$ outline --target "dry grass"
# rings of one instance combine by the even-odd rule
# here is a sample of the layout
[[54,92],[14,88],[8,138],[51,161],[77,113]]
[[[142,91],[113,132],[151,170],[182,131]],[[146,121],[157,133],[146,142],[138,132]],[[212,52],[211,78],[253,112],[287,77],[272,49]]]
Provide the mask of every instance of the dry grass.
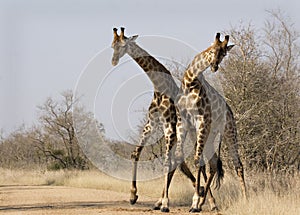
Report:
[[[243,200],[241,196],[239,183],[234,175],[227,175],[219,191],[213,190],[217,202],[222,214],[238,214],[242,215],[255,214],[275,214],[290,214],[300,214],[300,182],[299,175],[292,177],[287,176],[273,177],[260,174],[253,177],[247,176],[247,181],[249,197],[248,201]],[[130,182],[116,179],[106,175],[97,171],[47,171],[35,170],[33,171],[0,169],[0,185],[16,184],[29,185],[61,185],[73,187],[91,188],[98,189],[109,190],[127,193],[129,197]],[[190,182],[185,177],[178,173],[172,182],[170,189],[171,206],[190,206],[193,194],[193,188]],[[138,192],[140,196],[146,196],[158,198],[161,194],[163,183],[163,179],[157,179],[151,181],[138,183]],[[205,206],[206,211],[209,206]]]
[[0,184],[3,185],[47,185],[58,184],[56,185],[62,184],[68,174],[66,172],[62,171],[51,172],[47,171],[35,170],[31,171],[27,170],[18,170],[4,169],[0,169]]
[[280,196],[274,195],[274,193],[269,191],[265,191],[257,195],[251,195],[249,201],[239,200],[234,203],[224,211],[226,215],[227,214],[235,214],[246,215],[251,214],[264,215],[268,215],[273,214],[271,215],[296,214],[300,214],[299,197],[296,193],[288,193],[284,196]]
[[226,177],[224,183],[219,192],[216,192],[216,200],[221,209],[224,214],[255,215],[269,215],[300,214],[300,194],[299,196],[300,184],[299,175],[292,177],[286,176],[274,177],[267,175],[260,174],[251,177],[247,177],[248,199],[247,201],[241,198],[239,183],[234,176]]

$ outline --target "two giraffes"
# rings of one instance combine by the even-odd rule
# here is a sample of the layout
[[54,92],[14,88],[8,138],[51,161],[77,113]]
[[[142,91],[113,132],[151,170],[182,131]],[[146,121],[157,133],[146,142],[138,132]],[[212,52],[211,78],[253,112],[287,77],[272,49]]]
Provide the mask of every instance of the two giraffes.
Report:
[[[138,198],[136,182],[137,178],[137,165],[142,149],[159,127],[163,128],[166,149],[165,154],[164,168],[165,176],[164,187],[161,198],[155,204],[154,209],[164,212],[169,212],[169,200],[168,193],[170,183],[177,167],[192,181],[195,190],[192,200],[192,204],[190,212],[200,212],[203,205],[207,194],[212,211],[217,209],[214,198],[210,189],[210,185],[216,173],[218,183],[223,175],[222,164],[218,150],[214,150],[209,159],[210,172],[207,178],[203,158],[203,151],[205,147],[213,145],[217,135],[220,135],[220,143],[223,140],[227,142],[229,151],[237,174],[240,180],[242,191],[245,198],[246,192],[243,167],[238,152],[237,134],[234,116],[229,106],[224,99],[205,79],[203,75],[203,71],[210,67],[213,72],[217,71],[218,67],[222,60],[234,45],[228,45],[229,35],[225,36],[224,42],[220,40],[220,33],[217,33],[213,44],[204,51],[195,56],[193,60],[189,65],[184,74],[180,88],[178,88],[170,72],[157,60],[146,51],[136,44],[135,40],[139,36],[126,37],[124,33],[125,28],[121,28],[120,36],[116,27],[113,30],[114,38],[111,46],[114,51],[112,59],[112,65],[117,65],[121,57],[127,54],[142,68],[152,82],[154,87],[154,95],[148,110],[147,121],[144,127],[139,144],[132,153],[131,157],[133,161],[133,171],[130,203],[134,205]],[[193,175],[184,160],[184,143],[188,132],[196,140],[194,160],[198,170],[196,178]],[[201,196],[200,187],[200,179],[201,171],[205,181],[204,192]],[[173,165],[171,161],[172,154],[171,149],[175,144],[175,161]],[[220,151],[220,144],[218,148]]]

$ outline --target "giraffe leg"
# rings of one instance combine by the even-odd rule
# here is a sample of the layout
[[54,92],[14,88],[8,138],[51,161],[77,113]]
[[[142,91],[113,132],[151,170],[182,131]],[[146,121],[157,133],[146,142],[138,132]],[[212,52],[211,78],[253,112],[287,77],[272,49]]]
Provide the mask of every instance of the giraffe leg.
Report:
[[[196,181],[195,180],[192,174],[189,170],[186,165],[183,161],[183,155],[182,144],[185,138],[186,134],[184,127],[182,125],[181,118],[177,110],[177,122],[172,133],[173,133],[172,140],[168,139],[170,140],[168,141],[166,137],[166,146],[165,174],[166,174],[165,178],[164,189],[162,193],[162,197],[155,203],[154,209],[159,209],[159,206],[162,212],[169,212],[169,208],[168,191],[171,180],[178,165],[181,164],[182,170],[184,169],[185,173],[190,177],[192,181]],[[176,139],[175,132],[173,131],[176,131],[177,139],[177,146],[175,154],[175,165],[172,169],[170,172],[170,164],[171,166],[170,159],[169,159],[171,147],[174,143]],[[167,129],[164,129],[165,133],[165,135],[167,138]]]
[[[162,205],[162,202],[165,195],[165,188],[163,188],[162,196],[155,204],[153,210],[160,210]],[[169,189],[169,188],[172,178],[173,177],[176,170],[176,168],[173,168],[175,169],[171,169],[173,170],[169,173],[168,180],[167,188]]]
[[[190,170],[186,163],[183,159],[182,144],[178,143],[177,146],[176,151],[177,151],[176,155],[177,162],[181,162],[179,166],[180,170],[191,180],[193,187],[195,187],[196,179]],[[187,132],[190,136],[191,141],[196,139],[196,130],[192,128],[189,124],[188,127],[188,132]],[[200,192],[201,196],[204,191],[204,187],[202,186],[200,186]],[[180,138],[184,140],[186,138],[186,134],[182,134]],[[195,143],[194,145],[195,147],[197,143]],[[179,132],[180,134],[180,131],[176,131]],[[204,168],[205,170],[205,167]]]
[[[176,150],[180,152],[181,153],[176,153],[175,151],[175,166],[171,169],[174,169],[170,172],[169,176],[168,185],[167,183],[168,189],[170,184],[170,183],[178,165],[179,165],[180,170],[190,179],[194,187],[195,187],[195,184],[196,180],[194,176],[190,170],[186,163],[183,159],[183,155],[180,142],[185,139],[186,135],[185,133],[181,134],[182,129],[178,129],[179,127],[181,127],[180,117],[177,118],[176,132],[178,132],[180,136],[178,141]],[[155,203],[154,210],[159,210],[162,204],[162,200],[165,194],[165,188],[164,188],[162,193],[162,197]],[[179,130],[181,131],[179,132],[178,130]]]
[[[195,186],[196,179],[185,162],[184,160],[179,166],[180,170],[190,179],[193,185],[194,188]],[[164,196],[165,188],[164,188],[162,193],[162,197],[156,202],[153,208],[153,210],[160,210],[162,204],[162,200]],[[178,164],[171,169],[174,169],[170,172],[169,176],[168,187],[168,189],[171,182],[173,176],[176,170]],[[202,196],[204,192],[204,187],[201,186],[200,188],[201,192],[200,192]]]
[[199,209],[200,207],[200,211],[202,206],[205,202],[206,196],[209,195],[210,200],[210,204],[213,203],[214,205],[213,207],[211,204],[211,210],[215,210],[217,209],[215,205],[215,201],[212,195],[210,187],[212,180],[216,172],[214,168],[210,167],[210,173],[208,179],[204,182],[206,182],[204,188],[204,193],[202,198],[201,199],[199,203]]
[[[175,159],[177,160],[177,164],[179,161],[179,167],[182,173],[188,177],[191,181],[193,185],[194,188],[195,186],[196,179],[192,173],[184,160],[182,145],[181,141],[186,139],[186,138],[187,133],[188,133],[190,137],[190,140],[194,141],[196,138],[195,134],[196,132],[196,131],[192,126],[188,125],[188,127],[187,132],[186,134],[183,133],[179,138],[183,139],[177,142],[179,142],[177,145],[175,155]],[[194,146],[196,146],[196,142],[195,141]],[[180,133],[182,131],[176,131]],[[178,125],[177,127],[179,127]]]
[[[217,175],[216,183],[216,188],[219,188],[220,184],[220,180],[222,180],[224,176],[224,171],[222,166],[222,162],[220,158],[220,152],[222,139],[222,135],[221,134],[218,148],[218,156],[216,152],[213,155],[209,163],[210,163],[210,168],[212,168],[216,169]],[[208,201],[210,205],[211,211],[218,211],[218,207],[216,205],[215,199],[212,193],[210,186],[206,186],[207,188]],[[202,172],[204,179],[204,180],[207,184],[208,181],[205,169],[205,166],[203,169],[204,171]],[[204,196],[205,197],[206,196],[204,191],[202,197],[201,195],[200,206],[202,206],[205,202]],[[214,134],[213,139],[215,139],[215,135]],[[211,170],[210,173],[211,175]]]
[[[210,118],[211,117],[207,116],[197,115],[199,116],[195,118],[196,124],[197,138],[197,142],[195,156],[194,158],[196,166],[199,166],[198,172],[197,174],[195,190],[193,197],[192,205],[190,211],[190,212],[194,213],[199,212],[201,211],[200,202],[200,191],[199,193],[200,187],[200,178],[201,172],[203,172],[204,163],[202,163],[202,158],[200,161],[200,158],[203,152],[204,145],[206,142],[208,137],[210,126]],[[204,188],[204,198],[203,196],[204,200],[206,195],[207,191],[208,190]]]
[[213,211],[218,209],[215,203],[215,200],[212,194],[210,187],[212,181],[216,173],[217,173],[216,179],[217,183],[216,187],[219,187],[220,180],[222,179],[224,175],[222,165],[222,161],[221,163],[220,157],[218,157],[216,153],[215,153],[211,159],[209,163],[210,163],[210,173],[208,179],[204,170],[203,175],[206,183],[204,189],[204,193],[203,197],[200,201],[200,207],[199,205],[200,209],[205,202],[206,196],[207,194],[208,196],[208,200],[210,204],[211,210]]
[[[180,167],[180,170],[192,181],[194,188],[195,186],[196,179],[195,178],[188,167],[185,162],[182,162],[179,167]],[[153,210],[160,210],[162,204],[162,200],[164,196],[165,188],[163,188],[162,196],[155,204],[153,208]],[[175,167],[172,167],[172,171],[169,174],[169,178],[168,176],[169,181],[168,182],[168,189],[170,185],[170,184],[176,170],[177,166],[173,166]],[[203,193],[204,191],[204,186],[203,188]]]
[[190,179],[193,185],[194,188],[195,186],[196,179],[185,162],[184,160],[179,166],[180,170]]
[[[206,186],[208,190],[207,192],[209,204],[210,204],[211,211],[213,211],[218,210],[218,209],[216,205],[215,199],[212,193],[210,186]],[[201,207],[204,204],[205,200],[204,198],[205,194],[205,187],[203,187],[203,191],[201,193],[200,191],[200,197],[201,195],[200,202]],[[207,183],[207,179],[208,179],[206,172],[206,170],[205,165],[202,169],[202,173],[205,183]],[[201,191],[201,189],[199,190]]]
[[[176,128],[177,136],[177,148],[176,146],[175,156],[176,164],[181,164],[181,169],[184,170],[188,170],[184,167],[187,167],[185,163],[184,164],[183,146],[187,133],[187,129],[188,125],[186,121],[186,116],[182,116],[180,115],[184,113],[181,113],[178,111],[176,112],[181,114],[179,114],[177,114],[177,124]],[[198,209],[199,198],[200,178],[201,169],[199,169],[196,179],[191,179],[193,183],[195,191],[195,193],[193,199],[193,205],[197,205],[194,209],[192,205],[192,207],[189,212],[201,212]],[[197,141],[196,146],[198,143]]]
[[166,140],[166,144],[165,163],[164,171],[165,173],[164,192],[163,193],[164,195],[162,199],[161,211],[164,212],[169,212],[169,196],[168,198],[169,185],[170,183],[176,168],[176,163],[174,167],[172,167],[171,162],[171,150],[176,140],[176,132],[175,134],[176,128],[176,120],[172,119],[171,118],[170,122],[165,122],[164,125],[164,132]]
[[[183,145],[186,138],[187,132],[187,127],[188,125],[185,119],[180,116],[182,115],[178,114],[177,115],[177,122],[176,127],[177,143],[175,153],[175,158],[176,164],[182,166],[181,170],[187,170],[188,168],[187,169],[183,167],[187,167],[185,163],[184,162],[184,158]],[[179,112],[178,110],[177,113]],[[192,178],[191,180],[193,180]],[[181,165],[182,164],[184,165]]]
[[200,175],[202,171],[203,166],[200,166],[198,171],[197,174],[195,186],[195,192],[193,196],[191,209],[188,211],[192,213],[197,213],[201,211],[201,208],[197,207],[199,206],[200,196],[199,190],[200,188]]
[[135,204],[138,198],[137,191],[137,187],[136,183],[137,179],[137,164],[139,160],[140,155],[144,147],[145,143],[147,143],[148,140],[153,132],[153,126],[151,125],[155,124],[152,122],[150,116],[148,120],[148,121],[144,127],[142,137],[139,144],[132,153],[131,156],[132,161],[133,161],[132,180],[131,191],[130,200],[130,204]]
[[240,181],[242,192],[245,200],[246,198],[247,200],[247,195],[245,182],[244,177],[244,172],[242,163],[240,161],[240,167],[235,169],[237,170],[236,171]]
[[236,173],[239,179],[241,187],[242,193],[245,199],[247,199],[247,192],[244,177],[244,171],[242,163],[239,156],[238,149],[237,134],[236,127],[232,112],[229,111],[226,116],[226,120],[227,122],[225,126],[224,134],[224,138],[228,145],[229,151],[233,161],[233,163],[235,167]]

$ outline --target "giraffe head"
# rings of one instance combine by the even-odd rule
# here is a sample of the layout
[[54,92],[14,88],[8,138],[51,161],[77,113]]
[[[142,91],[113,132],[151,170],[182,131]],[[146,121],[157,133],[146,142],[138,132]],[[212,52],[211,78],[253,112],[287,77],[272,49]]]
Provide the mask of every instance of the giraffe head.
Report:
[[229,35],[226,35],[224,41],[220,41],[220,33],[217,33],[215,39],[214,43],[205,51],[206,55],[205,55],[207,59],[209,62],[211,69],[212,72],[216,72],[218,69],[221,62],[226,55],[228,51],[230,51],[234,45],[229,45],[228,47]]
[[113,30],[114,38],[111,46],[114,50],[113,56],[112,59],[112,65],[115,66],[118,64],[120,58],[124,56],[126,54],[128,46],[128,44],[135,41],[138,36],[138,35],[133,36],[128,38],[124,35],[125,28],[121,27],[121,32],[119,36],[117,32],[118,30],[117,28],[113,28]]

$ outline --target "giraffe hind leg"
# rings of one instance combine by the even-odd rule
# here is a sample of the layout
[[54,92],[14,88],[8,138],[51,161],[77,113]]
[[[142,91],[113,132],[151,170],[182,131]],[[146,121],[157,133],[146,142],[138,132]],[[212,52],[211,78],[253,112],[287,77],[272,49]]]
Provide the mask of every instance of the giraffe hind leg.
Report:
[[[195,187],[196,179],[185,162],[182,162],[179,167],[180,167],[180,169],[191,181],[193,185],[193,187]],[[204,193],[204,186],[200,186],[199,191],[200,196],[203,197]],[[205,181],[206,181],[207,177],[205,171],[205,166],[203,166],[202,173],[204,177]]]
[[[210,206],[212,211],[217,210],[218,210],[216,204],[215,205],[215,200],[212,194],[210,187],[212,181],[216,172],[216,169],[214,168],[210,168],[210,173],[208,178],[206,178],[205,183],[204,189],[204,193],[200,200],[199,205],[200,211],[202,206],[205,202],[206,196],[208,195]],[[205,168],[203,168],[204,170],[205,173]]]
[[[220,181],[223,179],[224,175],[224,171],[222,166],[222,162],[220,158],[220,157],[215,154],[214,154],[211,161],[210,160],[210,165],[211,171],[210,169],[210,174],[209,179],[206,174],[205,167],[201,170],[203,170],[202,172],[206,185],[201,196],[200,204],[201,206],[204,204],[205,198],[203,198],[207,195],[211,210],[212,211],[218,211],[218,206],[217,208],[216,202],[211,190],[210,185],[206,184],[212,182],[208,182],[212,180],[215,174],[216,174],[216,189],[219,189],[220,185]],[[207,189],[206,193],[205,190],[205,189]],[[210,178],[211,176],[211,180]]]
[[236,134],[236,130],[235,130],[232,128],[230,129],[225,130],[225,133],[227,133],[224,140],[226,141],[229,149],[230,154],[232,158],[233,163],[235,168],[235,170],[240,182],[242,193],[245,199],[247,199],[246,187],[244,177],[244,171],[243,167],[238,151],[238,146]]
[[182,172],[190,179],[194,187],[195,187],[196,178],[194,176],[191,172],[189,168],[185,162],[184,160],[180,165],[179,167]]

